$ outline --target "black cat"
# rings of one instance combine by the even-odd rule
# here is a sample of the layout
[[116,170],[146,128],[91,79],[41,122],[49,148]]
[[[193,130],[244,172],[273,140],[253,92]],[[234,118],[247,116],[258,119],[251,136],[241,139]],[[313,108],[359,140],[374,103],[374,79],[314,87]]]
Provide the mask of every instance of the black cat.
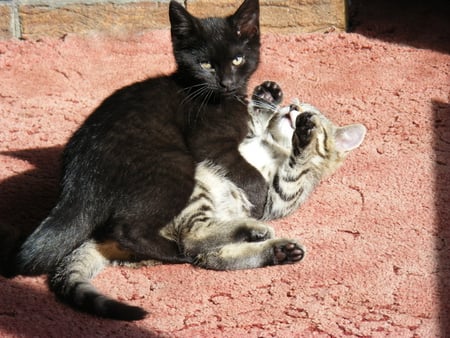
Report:
[[18,273],[37,274],[52,272],[60,261],[88,238],[106,240],[110,239],[144,259],[148,258],[174,263],[188,261],[179,254],[178,246],[160,235],[160,230],[174,218],[186,206],[195,184],[195,168],[200,161],[209,160],[226,169],[228,178],[245,191],[253,205],[252,216],[261,217],[268,187],[262,175],[239,154],[238,147],[248,131],[248,119],[246,93],[248,80],[258,66],[260,41],[258,0],[245,0],[236,12],[229,17],[200,19],[191,15],[177,2],[171,1],[169,9],[173,49],[178,68],[172,75],[149,79],[118,90],[105,100],[87,119],[69,141],[63,154],[63,172],[59,201],[50,214],[24,243],[18,256]]

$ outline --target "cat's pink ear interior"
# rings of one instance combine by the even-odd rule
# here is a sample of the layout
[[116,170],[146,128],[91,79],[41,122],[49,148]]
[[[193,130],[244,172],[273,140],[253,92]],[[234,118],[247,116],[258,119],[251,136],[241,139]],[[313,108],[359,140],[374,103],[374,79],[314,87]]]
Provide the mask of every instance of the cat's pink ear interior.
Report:
[[335,137],[335,145],[338,151],[343,152],[347,152],[359,147],[362,143],[366,134],[367,130],[365,126],[360,124],[347,125],[349,126],[340,127],[336,130]]
[[238,35],[247,38],[252,38],[259,35],[259,0],[245,0],[235,13],[232,15],[231,19],[236,27]]

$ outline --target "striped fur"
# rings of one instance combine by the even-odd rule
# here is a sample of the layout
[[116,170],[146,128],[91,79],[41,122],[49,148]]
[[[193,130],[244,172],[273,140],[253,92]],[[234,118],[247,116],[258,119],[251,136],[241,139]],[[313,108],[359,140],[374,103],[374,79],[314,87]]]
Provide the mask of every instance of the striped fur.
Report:
[[[268,220],[282,217],[291,213],[304,203],[321,180],[335,172],[341,165],[349,152],[359,146],[362,142],[367,129],[361,124],[357,124],[340,127],[335,125],[322,114],[313,106],[296,102],[289,107],[282,108],[274,118],[272,125],[268,130],[275,141],[279,144],[284,144],[288,150],[288,155],[284,152],[280,152],[277,162],[278,167],[272,169],[272,173],[267,176],[270,183],[268,196],[265,207],[263,219]],[[286,139],[290,125],[295,125],[296,129],[292,137],[292,143]],[[304,135],[309,136],[305,141]],[[251,159],[246,159],[251,163]]]
[[[227,173],[212,162],[206,161],[199,164],[196,170],[196,186],[185,209],[171,222],[160,231],[161,235],[178,245],[180,255],[193,264],[205,268],[219,270],[249,269],[276,264],[294,263],[302,260],[305,250],[296,240],[275,237],[274,230],[262,221],[279,218],[290,213],[303,203],[324,176],[332,173],[341,163],[346,154],[361,143],[365,133],[365,127],[358,125],[340,128],[334,125],[312,106],[297,103],[288,107],[279,108],[278,104],[282,96],[281,90],[274,82],[266,82],[255,89],[255,95],[249,106],[249,134],[240,147],[241,154],[256,168],[260,171],[269,184],[268,196],[262,220],[251,219],[251,204],[244,192],[226,177]],[[63,259],[55,271],[50,274],[49,282],[52,290],[63,300],[78,309],[104,317],[125,320],[142,319],[147,314],[143,309],[122,303],[103,295],[94,288],[90,280],[106,266],[114,262],[132,262],[145,265],[147,257],[135,257],[132,253],[121,250],[116,243],[96,241],[92,239],[83,244]]]

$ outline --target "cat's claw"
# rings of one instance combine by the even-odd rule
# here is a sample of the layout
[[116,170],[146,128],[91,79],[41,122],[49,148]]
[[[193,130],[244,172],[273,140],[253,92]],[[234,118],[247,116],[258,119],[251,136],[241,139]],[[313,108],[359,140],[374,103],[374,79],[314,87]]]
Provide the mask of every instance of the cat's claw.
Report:
[[296,130],[295,128],[296,142],[298,147],[303,148],[307,146],[311,142],[314,129],[317,127],[313,119],[314,114],[309,112],[305,112],[301,114],[296,118]]
[[276,245],[274,248],[274,258],[273,260],[275,265],[294,263],[302,260],[305,255],[305,249],[298,244],[294,242],[289,242],[282,245]]
[[283,94],[281,87],[275,82],[271,81],[265,81],[260,85],[255,88],[253,94],[253,100],[261,100],[277,105],[282,102]]

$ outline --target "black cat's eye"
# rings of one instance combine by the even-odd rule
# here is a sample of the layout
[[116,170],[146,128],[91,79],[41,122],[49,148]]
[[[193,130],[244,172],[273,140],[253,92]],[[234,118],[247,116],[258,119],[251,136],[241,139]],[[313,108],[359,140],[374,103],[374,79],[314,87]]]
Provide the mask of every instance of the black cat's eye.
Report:
[[209,62],[200,62],[200,66],[205,70],[210,71],[214,71],[214,69],[211,63]]
[[238,55],[232,60],[232,64],[237,67],[242,66],[244,64],[245,60],[244,56],[240,55]]

